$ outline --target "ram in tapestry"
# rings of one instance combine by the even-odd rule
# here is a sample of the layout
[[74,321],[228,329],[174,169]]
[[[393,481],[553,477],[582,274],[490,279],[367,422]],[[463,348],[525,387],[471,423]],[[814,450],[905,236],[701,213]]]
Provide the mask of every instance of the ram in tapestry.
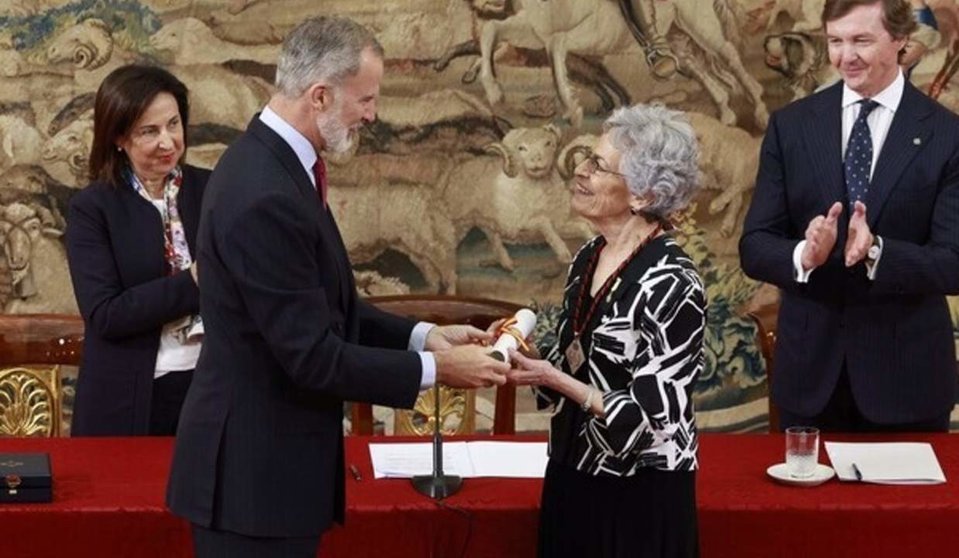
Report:
[[[189,162],[210,168],[270,97],[278,48],[286,32],[305,17],[321,14],[347,15],[372,28],[385,48],[387,60],[378,120],[364,129],[354,151],[330,162],[331,200],[364,293],[442,293],[507,299],[539,308],[547,325],[555,314],[570,256],[593,232],[569,214],[567,180],[578,154],[596,140],[602,120],[613,108],[637,102],[658,102],[687,112],[701,144],[701,196],[677,225],[676,235],[699,266],[709,291],[708,367],[696,390],[703,428],[734,430],[763,429],[766,417],[765,371],[750,313],[776,302],[775,290],[747,279],[738,267],[737,242],[754,183],[760,143],[770,111],[834,81],[818,19],[822,1],[778,0],[145,0],[13,0],[0,4],[0,300],[6,312],[77,312],[63,257],[62,230],[70,195],[87,183],[87,155],[91,144],[93,94],[104,76],[118,66],[136,61],[162,64],[187,84],[191,92]],[[949,106],[959,107],[953,76],[959,68],[959,11],[954,0],[927,0],[938,24],[913,37],[911,80]],[[532,414],[521,426],[544,427]]]

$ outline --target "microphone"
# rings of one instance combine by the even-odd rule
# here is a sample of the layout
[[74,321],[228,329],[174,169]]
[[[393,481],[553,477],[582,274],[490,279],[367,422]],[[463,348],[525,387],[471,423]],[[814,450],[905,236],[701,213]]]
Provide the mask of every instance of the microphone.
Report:
[[442,439],[440,413],[440,386],[438,382],[433,386],[434,400],[433,464],[433,471],[431,475],[421,475],[413,476],[411,480],[414,490],[433,499],[441,500],[458,492],[462,486],[462,477],[454,475],[445,475],[443,469]]

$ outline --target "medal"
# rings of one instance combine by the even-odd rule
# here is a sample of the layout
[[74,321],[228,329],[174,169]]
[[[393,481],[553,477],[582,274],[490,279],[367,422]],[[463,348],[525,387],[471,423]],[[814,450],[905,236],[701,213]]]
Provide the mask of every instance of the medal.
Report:
[[574,375],[585,362],[585,355],[578,335],[570,344],[565,351],[566,360],[569,365],[570,371]]
[[621,283],[620,275],[626,267],[661,230],[659,223],[654,230],[640,242],[627,259],[620,264],[613,274],[609,276],[597,292],[585,315],[581,314],[589,287],[589,280],[595,272],[600,253],[605,246],[605,239],[592,256],[583,279],[573,311],[571,322],[573,339],[564,352],[571,374],[575,374],[586,361],[586,356],[580,339],[601,301],[605,296],[610,296]]

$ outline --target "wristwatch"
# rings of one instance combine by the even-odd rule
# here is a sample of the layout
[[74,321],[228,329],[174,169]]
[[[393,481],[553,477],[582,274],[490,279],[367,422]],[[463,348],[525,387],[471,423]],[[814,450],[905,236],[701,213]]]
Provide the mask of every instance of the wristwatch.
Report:
[[879,258],[881,254],[882,250],[882,245],[880,237],[874,236],[872,245],[869,248],[866,255],[866,259],[869,264],[874,264]]

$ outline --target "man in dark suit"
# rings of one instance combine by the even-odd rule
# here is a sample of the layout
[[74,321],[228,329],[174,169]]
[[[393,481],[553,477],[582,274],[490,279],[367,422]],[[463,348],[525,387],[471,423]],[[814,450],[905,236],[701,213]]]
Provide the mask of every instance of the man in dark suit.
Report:
[[908,2],[897,0],[826,0],[823,16],[830,58],[843,81],[786,107],[772,117],[763,144],[755,192],[740,243],[741,264],[748,276],[780,286],[781,302],[771,395],[781,411],[782,426],[811,425],[834,431],[947,431],[950,412],[955,403],[957,378],[953,332],[945,295],[959,293],[959,118],[904,81],[897,58],[915,24]]
[[347,19],[319,17],[303,22],[285,39],[277,69],[277,93],[244,133],[223,155],[210,179],[202,210],[198,243],[201,304],[205,327],[204,346],[180,420],[167,500],[173,512],[192,521],[196,556],[315,556],[319,535],[344,514],[342,400],[364,401],[395,407],[412,407],[418,392],[437,381],[462,388],[504,384],[507,367],[470,342],[490,335],[467,326],[432,327],[383,313],[357,298],[348,257],[333,217],[325,203],[325,172],[319,152],[346,152],[361,125],[373,121],[383,72],[383,49],[368,30]]

